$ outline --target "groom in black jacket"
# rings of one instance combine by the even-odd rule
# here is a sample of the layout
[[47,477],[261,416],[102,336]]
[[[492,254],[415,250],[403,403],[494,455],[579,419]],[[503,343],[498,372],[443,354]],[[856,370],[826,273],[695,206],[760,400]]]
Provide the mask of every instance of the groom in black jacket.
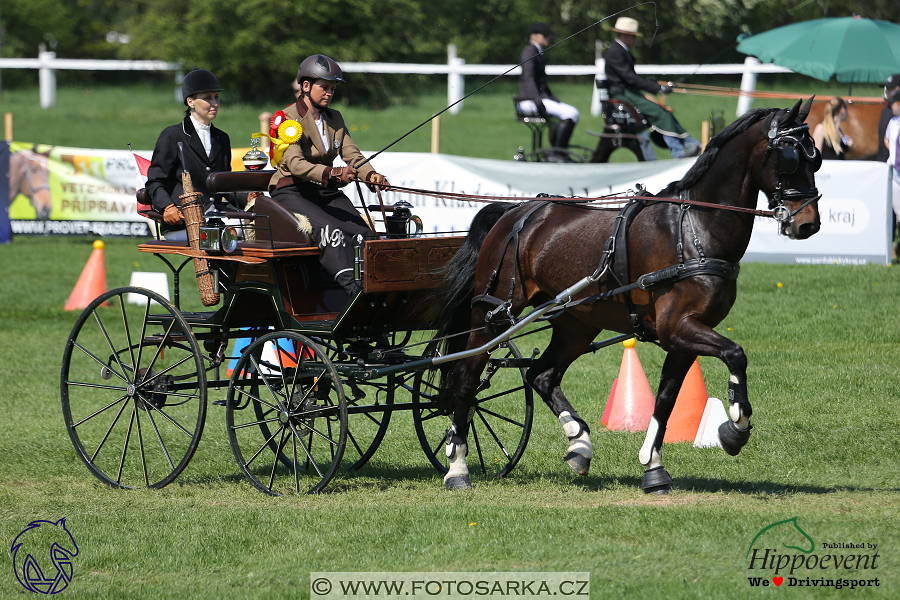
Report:
[[635,69],[636,60],[630,51],[639,36],[637,20],[627,17],[620,17],[612,30],[619,34],[605,53],[605,73],[608,81],[610,96],[624,101],[634,106],[644,114],[652,129],[660,133],[674,158],[690,157],[698,155],[701,149],[699,142],[690,136],[670,112],[644,97],[643,92],[654,94],[667,94],[672,91],[672,87],[637,75]]

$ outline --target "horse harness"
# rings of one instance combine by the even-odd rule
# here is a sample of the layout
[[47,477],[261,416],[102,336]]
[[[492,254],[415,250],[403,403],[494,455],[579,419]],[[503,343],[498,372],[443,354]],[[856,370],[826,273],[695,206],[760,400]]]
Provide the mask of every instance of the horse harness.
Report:
[[[713,275],[736,281],[741,265],[719,259],[706,257],[690,216],[689,191],[682,192],[679,216],[679,225],[677,246],[678,264],[640,276],[635,283],[630,282],[627,248],[627,232],[636,217],[646,205],[646,197],[633,198],[621,210],[614,223],[612,235],[608,239],[599,264],[593,277],[599,279],[606,271],[618,287],[583,299],[562,304],[545,318],[550,319],[562,313],[565,309],[606,299],[623,293],[629,316],[629,321],[636,337],[642,341],[651,341],[652,337],[646,331],[635,308],[629,292],[636,289],[649,291],[699,275]],[[485,330],[489,336],[494,337],[517,321],[511,311],[515,285],[515,274],[518,270],[519,235],[528,219],[537,211],[552,201],[541,201],[534,204],[514,225],[507,238],[504,249],[483,293],[473,298],[472,305],[483,303],[493,307],[485,314]],[[508,297],[505,302],[493,295],[506,252],[510,246],[514,246],[513,269]],[[693,236],[693,243],[699,254],[698,258],[685,260],[683,234],[686,217]],[[550,197],[544,193],[540,197]]]
[[[616,295],[624,294],[630,324],[636,337],[642,341],[653,341],[643,325],[629,292],[636,289],[651,291],[695,276],[710,275],[736,281],[740,271],[740,264],[706,256],[696,232],[690,210],[693,203],[688,189],[680,193],[679,225],[676,248],[678,264],[642,275],[634,282],[630,282],[627,248],[627,231],[650,197],[640,195],[633,197],[621,210],[614,223],[612,235],[608,239],[599,264],[591,278],[599,279],[605,272],[618,287],[577,301],[573,300],[562,304],[542,318],[551,319],[567,308],[603,300]],[[790,222],[803,208],[822,197],[816,188],[784,188],[780,176],[792,174],[799,168],[801,157],[813,163],[815,173],[821,165],[822,157],[809,137],[794,135],[808,130],[807,123],[780,131],[778,119],[773,116],[768,129],[762,124],[768,142],[766,151],[757,174],[758,179],[770,156],[774,156],[776,187],[769,204],[771,215],[780,223]],[[492,307],[485,315],[485,332],[493,338],[517,321],[511,310],[518,264],[519,236],[529,218],[537,211],[553,201],[545,200],[534,204],[514,225],[507,238],[504,249],[483,293],[473,298],[472,305],[483,303]],[[513,271],[507,300],[503,301],[493,295],[506,252],[512,244],[514,246]],[[698,257],[684,260],[685,219],[689,225]],[[804,201],[793,212],[785,205],[785,201]],[[561,198],[547,194],[539,194],[538,198]],[[747,212],[759,213],[749,208]]]

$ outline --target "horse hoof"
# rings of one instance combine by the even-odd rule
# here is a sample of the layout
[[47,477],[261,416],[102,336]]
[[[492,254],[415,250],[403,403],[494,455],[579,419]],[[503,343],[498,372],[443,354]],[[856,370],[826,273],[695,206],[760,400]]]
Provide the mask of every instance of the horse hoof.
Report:
[[718,429],[718,436],[720,444],[726,453],[731,456],[736,456],[749,439],[751,426],[744,430],[738,429],[732,420],[726,420]]
[[445,479],[445,488],[448,490],[462,490],[473,489],[468,475],[464,475],[462,476],[455,476]]
[[663,495],[668,494],[671,488],[669,484],[673,482],[672,478],[662,466],[651,468],[646,470],[642,479],[641,488],[645,493],[650,494]]
[[574,452],[570,452],[564,456],[564,459],[569,466],[580,476],[588,476],[591,459]]

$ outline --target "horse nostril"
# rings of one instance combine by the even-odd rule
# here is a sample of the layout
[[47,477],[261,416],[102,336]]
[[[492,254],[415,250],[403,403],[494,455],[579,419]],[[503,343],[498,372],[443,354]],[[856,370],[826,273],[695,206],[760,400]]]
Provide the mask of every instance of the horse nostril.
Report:
[[804,223],[797,228],[798,235],[798,239],[806,239],[810,237],[819,231],[820,227],[819,223]]

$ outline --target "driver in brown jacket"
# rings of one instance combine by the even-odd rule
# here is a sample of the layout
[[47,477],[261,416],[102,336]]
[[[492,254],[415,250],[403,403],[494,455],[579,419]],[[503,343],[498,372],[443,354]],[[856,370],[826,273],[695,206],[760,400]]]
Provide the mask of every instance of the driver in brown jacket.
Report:
[[[335,61],[323,55],[312,55],[301,63],[297,77],[302,90],[298,100],[273,117],[273,128],[278,126],[276,120],[296,120],[302,127],[301,138],[287,147],[278,163],[276,172],[270,180],[269,188],[272,198],[294,213],[308,218],[312,226],[312,238],[321,250],[320,261],[324,269],[351,295],[358,290],[353,274],[354,248],[366,239],[375,235],[340,188],[359,177],[373,187],[389,187],[387,179],[376,172],[369,162],[358,167],[365,159],[352,139],[339,112],[329,108],[337,82],[344,82],[341,69]],[[333,162],[338,156],[349,166],[333,167]]]

